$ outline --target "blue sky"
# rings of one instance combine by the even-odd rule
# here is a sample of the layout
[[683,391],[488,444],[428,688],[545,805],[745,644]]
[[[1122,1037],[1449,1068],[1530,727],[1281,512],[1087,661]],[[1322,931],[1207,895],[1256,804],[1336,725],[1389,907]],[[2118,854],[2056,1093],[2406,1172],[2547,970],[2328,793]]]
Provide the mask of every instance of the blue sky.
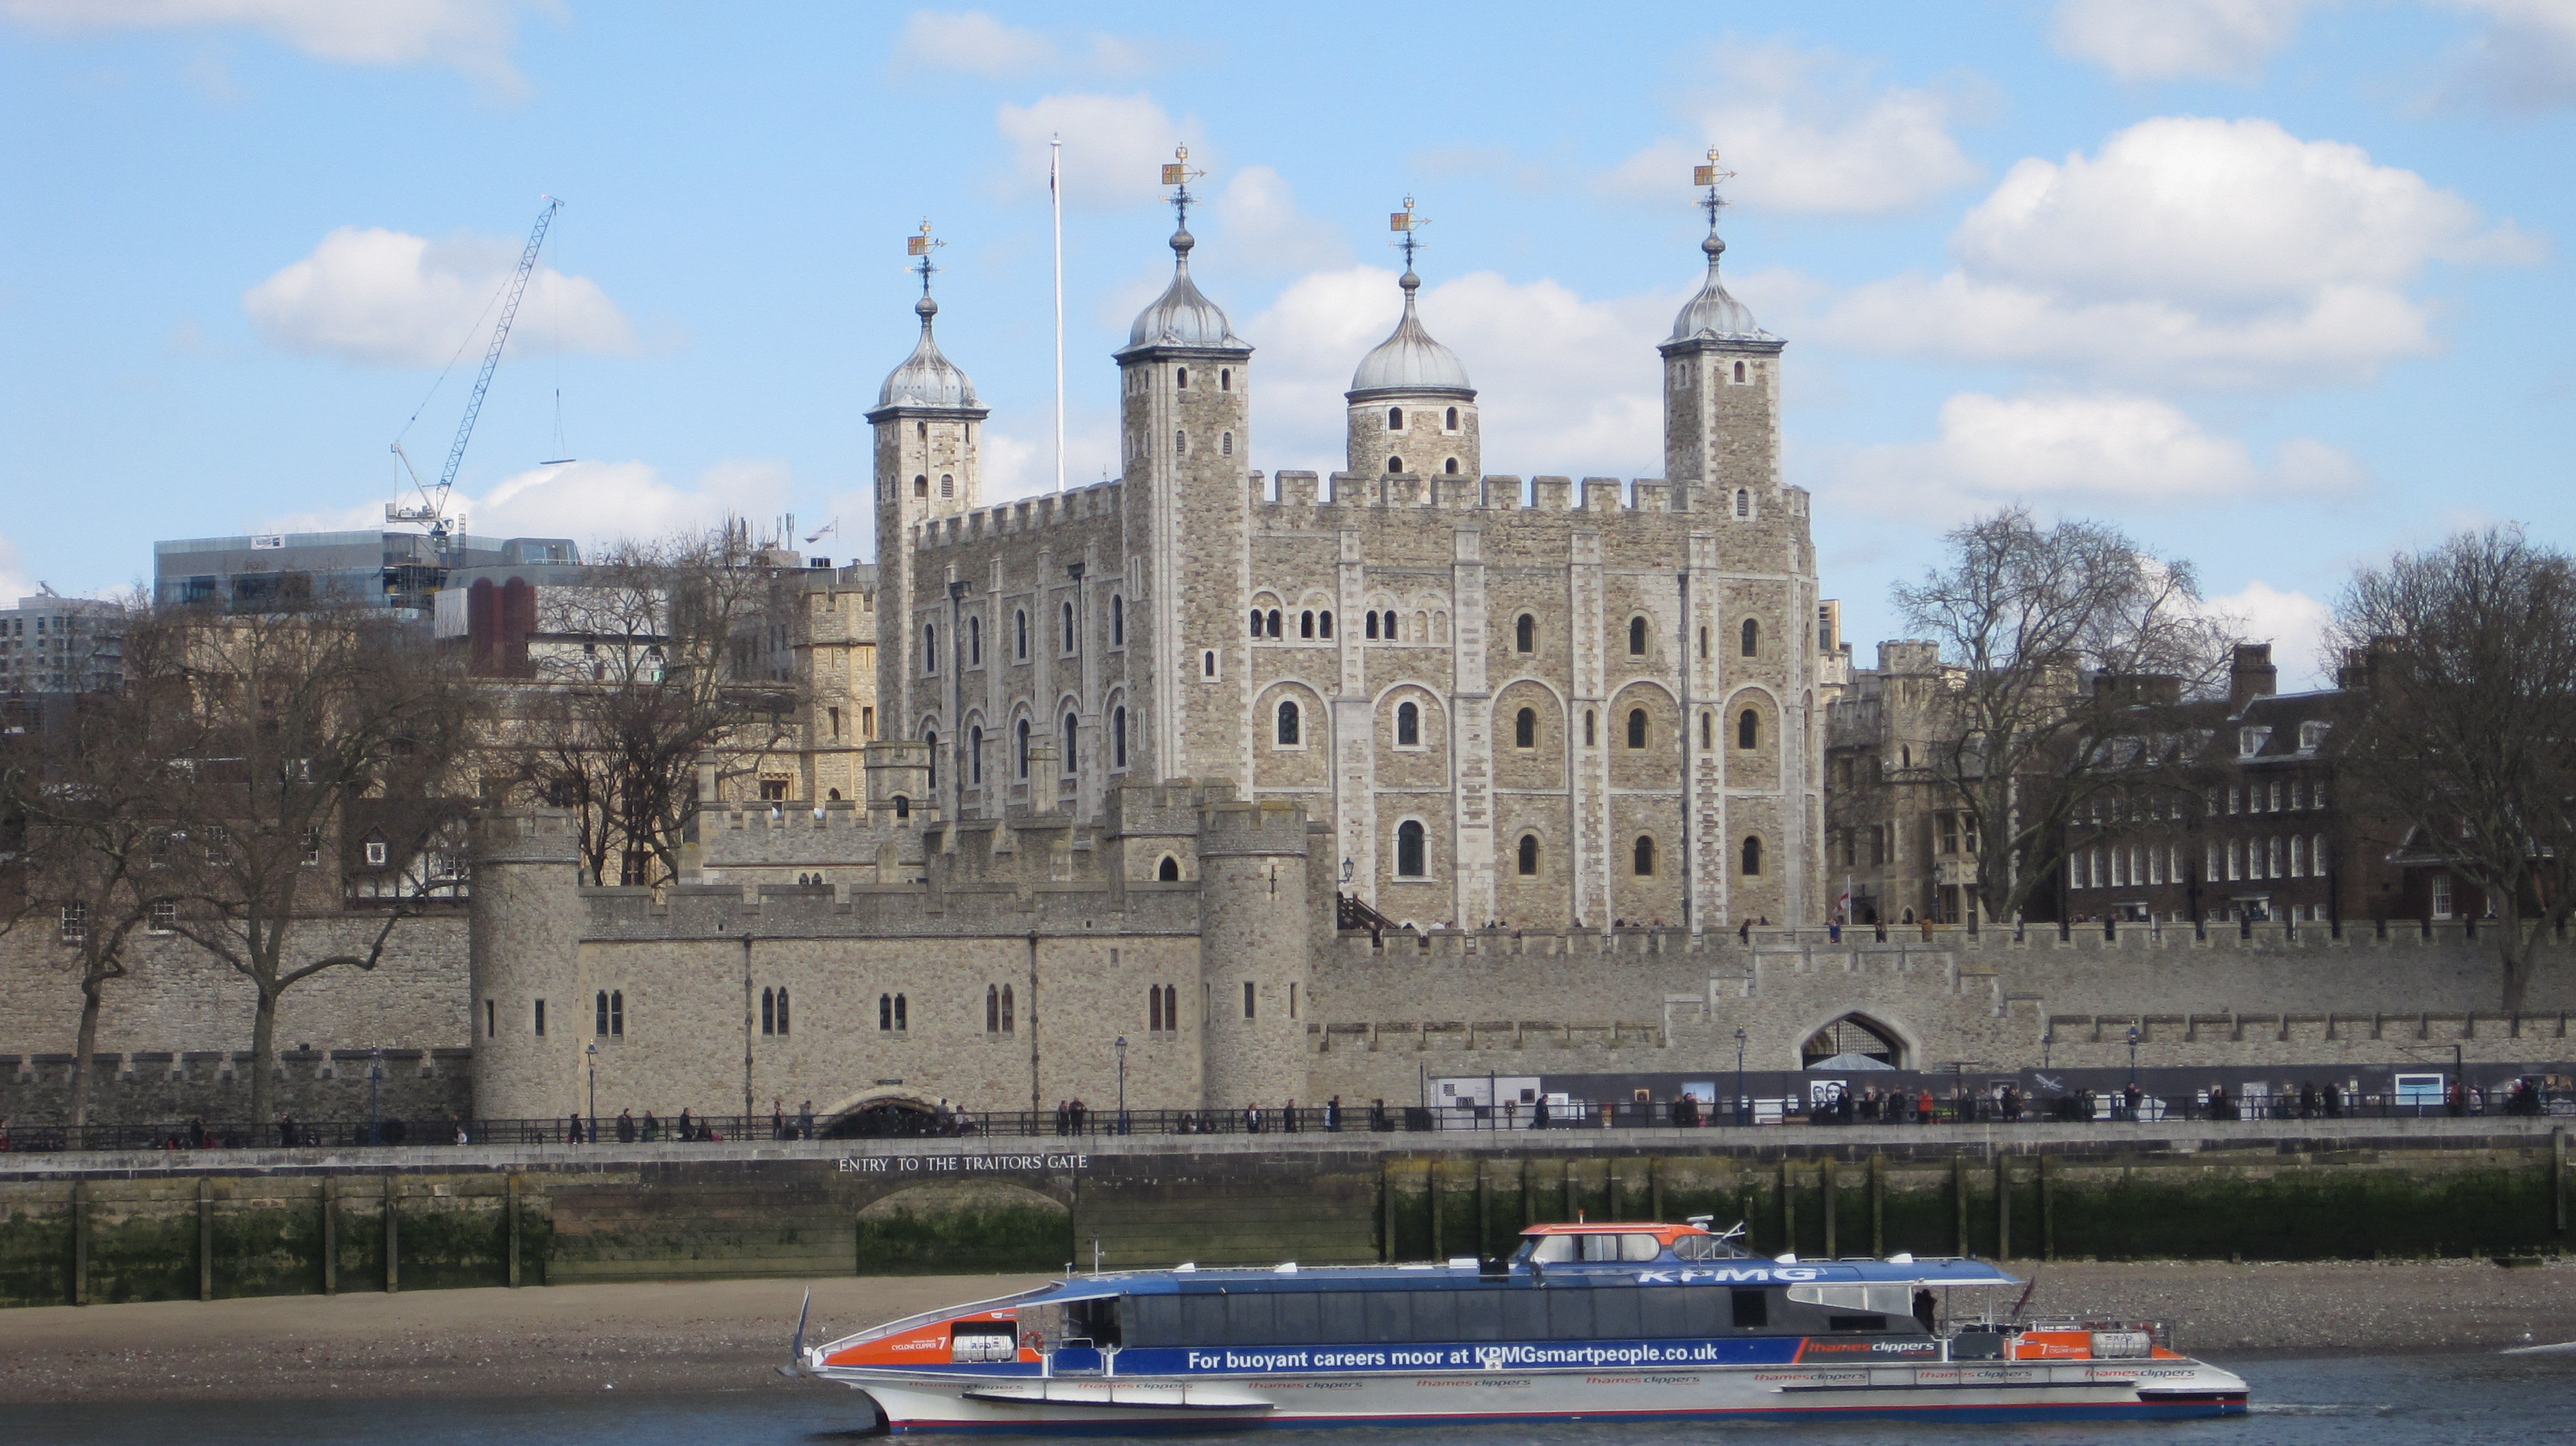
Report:
[[1397,311],[1383,216],[1411,193],[1429,218],[1424,317],[1482,387],[1488,471],[1638,476],[1659,467],[1655,344],[1700,272],[1689,164],[1712,143],[1730,166],[1729,282],[1788,347],[1788,477],[1812,490],[1824,577],[1861,649],[1897,631],[1887,587],[1936,559],[1943,530],[2003,502],[2111,520],[2176,556],[2310,678],[2317,616],[2355,563],[2492,520],[2568,543],[2575,329],[2576,0],[2008,0],[1930,5],[1084,7],[696,6],[495,0],[0,0],[0,441],[0,590],[112,591],[146,574],[153,538],[368,523],[400,489],[395,437],[427,468],[444,458],[480,346],[475,327],[546,193],[567,199],[458,482],[475,532],[603,536],[794,512],[816,555],[868,557],[865,411],[914,332],[902,241],[927,216],[942,239],[940,338],[993,409],[990,499],[1052,486],[1045,137],[1065,138],[1069,477],[1096,481],[1114,460],[1112,347],[1169,268],[1154,168],[1181,141],[1206,173],[1194,269],[1256,353],[1255,468],[1337,466],[1342,386]]

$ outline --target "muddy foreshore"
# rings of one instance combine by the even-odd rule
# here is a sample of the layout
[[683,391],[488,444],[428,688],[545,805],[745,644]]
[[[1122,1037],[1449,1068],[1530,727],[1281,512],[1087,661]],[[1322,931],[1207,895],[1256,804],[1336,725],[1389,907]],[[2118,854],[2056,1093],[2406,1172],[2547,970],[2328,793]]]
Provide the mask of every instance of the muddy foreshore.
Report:
[[[777,1375],[807,1282],[770,1280],[472,1290],[26,1309],[0,1312],[0,1402],[308,1397],[533,1396],[614,1389],[657,1393],[751,1389],[816,1389]],[[2026,1313],[2167,1320],[2183,1350],[2213,1358],[2499,1350],[2518,1345],[2576,1340],[2576,1260],[2505,1269],[2480,1260],[2388,1263],[2073,1263],[2008,1267],[2034,1280]],[[905,1313],[1007,1293],[1039,1277],[832,1278],[812,1282],[814,1333],[822,1338]]]

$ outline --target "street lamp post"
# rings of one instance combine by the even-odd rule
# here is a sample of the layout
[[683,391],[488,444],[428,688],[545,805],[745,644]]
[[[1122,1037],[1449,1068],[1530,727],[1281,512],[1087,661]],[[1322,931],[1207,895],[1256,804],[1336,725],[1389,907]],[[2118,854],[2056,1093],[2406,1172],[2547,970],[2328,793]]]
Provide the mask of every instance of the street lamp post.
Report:
[[1749,1102],[1745,1099],[1745,1054],[1747,1042],[1747,1031],[1739,1026],[1734,1033],[1738,1053],[1735,1084],[1735,1112],[1737,1125],[1746,1125],[1751,1123]]
[[2050,1068],[2050,1053],[2053,1046],[2053,1031],[2043,1034],[2043,1070]]
[[586,1142],[593,1144],[597,1143],[596,1077],[597,1043],[593,1042],[586,1047],[588,1070],[588,1092],[589,1098]]
[[2137,1090],[2136,1071],[2136,1054],[2140,1036],[2139,1028],[2134,1024],[2127,1029],[2127,1040],[2129,1057],[2127,1114],[2133,1122],[2136,1118]]
[[382,1047],[378,1046],[371,1050],[370,1077],[370,1124],[368,1139],[370,1145],[381,1145],[380,1102],[380,1085],[382,1077]]
[[1117,1068],[1118,1133],[1122,1135],[1129,1133],[1129,1122],[1125,1098],[1126,1061],[1128,1042],[1121,1034],[1114,1040]]

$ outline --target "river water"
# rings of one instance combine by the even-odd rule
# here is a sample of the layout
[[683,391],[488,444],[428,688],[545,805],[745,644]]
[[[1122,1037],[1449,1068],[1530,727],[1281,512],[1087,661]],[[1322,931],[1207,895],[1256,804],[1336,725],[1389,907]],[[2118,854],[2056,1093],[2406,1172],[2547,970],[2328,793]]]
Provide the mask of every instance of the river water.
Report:
[[[1413,1428],[1387,1438],[1407,1446],[1705,1446],[1712,1434],[1744,1434],[1786,1446],[1960,1446],[2000,1439],[2046,1446],[2445,1446],[2576,1442],[2576,1352],[2530,1356],[2466,1355],[2224,1361],[2249,1381],[2255,1404],[2247,1417],[2183,1423],[1981,1425],[1744,1423],[1635,1425],[1583,1423],[1499,1429],[1488,1426]],[[864,1439],[870,1419],[854,1394],[839,1386],[781,1384],[774,1388],[678,1396],[606,1391],[592,1396],[502,1400],[434,1399],[0,1406],[0,1441],[13,1446],[271,1446],[387,1446],[825,1446]],[[1307,1442],[1351,1446],[1353,1432],[1265,1431],[1250,1436],[1267,1446]]]

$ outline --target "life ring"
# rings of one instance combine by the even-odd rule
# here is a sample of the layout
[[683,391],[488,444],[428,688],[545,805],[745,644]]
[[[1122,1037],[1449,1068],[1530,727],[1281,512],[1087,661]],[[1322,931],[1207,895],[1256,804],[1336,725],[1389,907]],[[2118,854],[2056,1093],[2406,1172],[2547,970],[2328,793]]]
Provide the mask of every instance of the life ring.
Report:
[[1035,1353],[1042,1353],[1044,1337],[1041,1332],[1032,1331],[1022,1335],[1020,1343],[1022,1348]]

